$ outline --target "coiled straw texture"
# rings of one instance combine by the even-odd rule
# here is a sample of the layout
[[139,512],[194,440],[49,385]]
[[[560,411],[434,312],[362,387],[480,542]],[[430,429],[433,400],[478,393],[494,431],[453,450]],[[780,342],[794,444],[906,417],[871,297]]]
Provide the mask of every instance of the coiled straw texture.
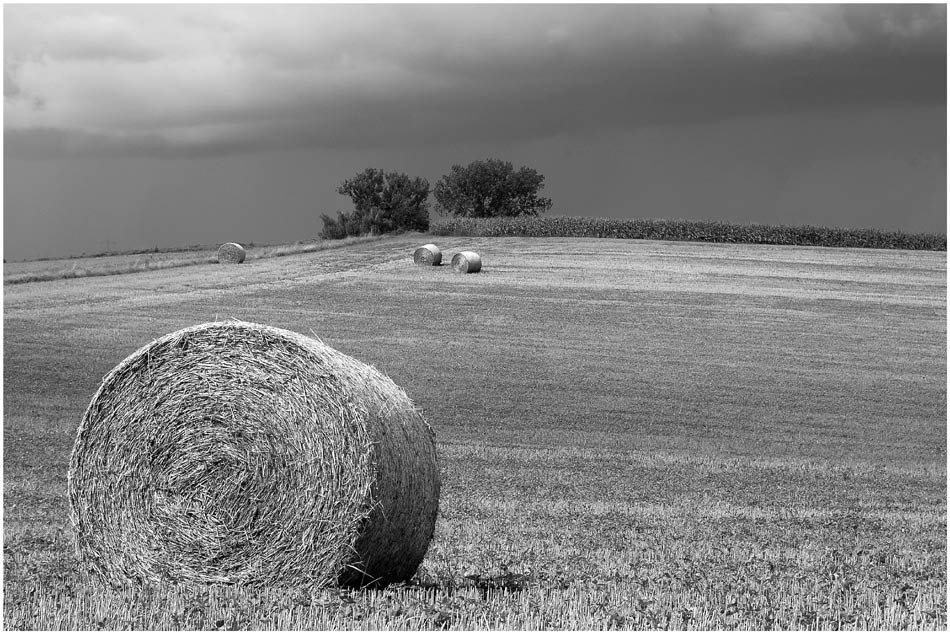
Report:
[[469,251],[463,251],[454,255],[451,262],[455,271],[459,273],[476,273],[481,270],[482,262],[480,257],[477,253]]
[[442,254],[439,248],[433,244],[427,244],[414,250],[413,259],[415,264],[420,265],[426,265],[437,266],[441,264]]
[[219,248],[217,252],[218,263],[239,264],[245,261],[246,253],[242,245],[235,243],[224,243]]
[[106,376],[81,420],[70,462],[68,492],[78,554],[87,569],[114,582],[165,580],[273,585],[383,584],[411,579],[424,556],[434,532],[440,485],[434,434],[403,390],[380,372],[312,338],[285,330],[242,321],[201,324],[160,337],[126,358]]

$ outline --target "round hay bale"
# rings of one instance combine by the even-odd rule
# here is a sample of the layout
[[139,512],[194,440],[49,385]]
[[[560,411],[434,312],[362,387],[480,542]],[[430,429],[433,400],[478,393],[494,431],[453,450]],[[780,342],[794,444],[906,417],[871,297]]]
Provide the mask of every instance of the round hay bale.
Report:
[[420,265],[426,265],[437,266],[441,264],[442,256],[441,252],[437,246],[433,244],[427,244],[414,250],[413,259],[415,264]]
[[482,264],[480,256],[477,253],[469,251],[464,251],[456,254],[452,259],[452,265],[455,271],[459,273],[476,273],[480,271]]
[[248,585],[381,585],[410,579],[423,559],[434,532],[440,485],[434,434],[405,392],[382,373],[316,340],[287,330],[239,321],[195,325],[154,340],[125,359],[105,377],[79,424],[68,473],[68,492],[77,550],[86,568],[114,582],[151,581],[238,583]]
[[218,263],[239,264],[245,261],[246,253],[242,245],[235,243],[224,243],[219,248],[217,252]]

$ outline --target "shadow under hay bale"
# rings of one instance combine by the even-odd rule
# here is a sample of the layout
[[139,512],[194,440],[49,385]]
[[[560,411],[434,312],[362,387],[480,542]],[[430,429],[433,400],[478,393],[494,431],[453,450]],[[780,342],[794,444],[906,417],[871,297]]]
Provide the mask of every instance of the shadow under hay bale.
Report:
[[440,266],[443,255],[437,246],[433,244],[427,244],[414,250],[413,259],[415,264],[420,265]]
[[480,257],[477,253],[469,251],[464,251],[456,254],[452,259],[452,265],[455,271],[459,273],[476,273],[481,270],[482,262]]
[[403,390],[375,369],[297,332],[233,320],[199,325],[160,337],[126,358],[106,376],[80,422],[68,472],[68,491],[77,549],[85,568],[115,582],[160,580],[274,585],[383,584],[411,579],[423,558],[434,533],[440,486],[434,434]]
[[217,252],[217,258],[219,263],[237,264],[244,263],[246,256],[246,252],[242,245],[235,243],[224,243],[219,248]]

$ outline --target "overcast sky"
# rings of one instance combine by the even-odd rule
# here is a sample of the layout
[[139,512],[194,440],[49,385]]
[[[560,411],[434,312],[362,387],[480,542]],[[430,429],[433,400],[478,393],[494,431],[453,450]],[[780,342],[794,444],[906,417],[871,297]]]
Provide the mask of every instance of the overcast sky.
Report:
[[4,252],[11,259],[133,248],[223,242],[283,242],[314,238],[320,230],[319,214],[349,209],[352,203],[334,191],[339,182],[370,166],[436,181],[454,165],[494,156],[539,169],[556,215],[713,219],[728,221],[888,228],[944,232],[947,225],[946,5],[171,5],[5,5],[4,10]]

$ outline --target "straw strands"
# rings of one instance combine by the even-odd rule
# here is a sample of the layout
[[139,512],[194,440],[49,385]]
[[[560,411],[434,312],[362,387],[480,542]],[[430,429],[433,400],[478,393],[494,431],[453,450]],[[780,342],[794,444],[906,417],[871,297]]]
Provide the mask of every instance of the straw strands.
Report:
[[414,250],[413,259],[415,264],[420,265],[426,265],[437,266],[441,264],[442,254],[439,248],[433,244],[427,244]]
[[217,252],[218,263],[239,264],[245,261],[246,255],[245,249],[239,243],[224,243],[219,248]]
[[459,273],[476,273],[480,271],[482,264],[480,256],[476,253],[471,251],[464,251],[456,254],[452,259],[452,265],[455,271]]
[[440,484],[433,432],[404,392],[382,373],[312,338],[286,330],[232,320],[189,327],[154,340],[124,360],[106,376],[80,422],[68,473],[68,492],[77,550],[86,568],[114,582],[159,580],[275,585],[382,584],[410,579],[422,561],[434,532]]

